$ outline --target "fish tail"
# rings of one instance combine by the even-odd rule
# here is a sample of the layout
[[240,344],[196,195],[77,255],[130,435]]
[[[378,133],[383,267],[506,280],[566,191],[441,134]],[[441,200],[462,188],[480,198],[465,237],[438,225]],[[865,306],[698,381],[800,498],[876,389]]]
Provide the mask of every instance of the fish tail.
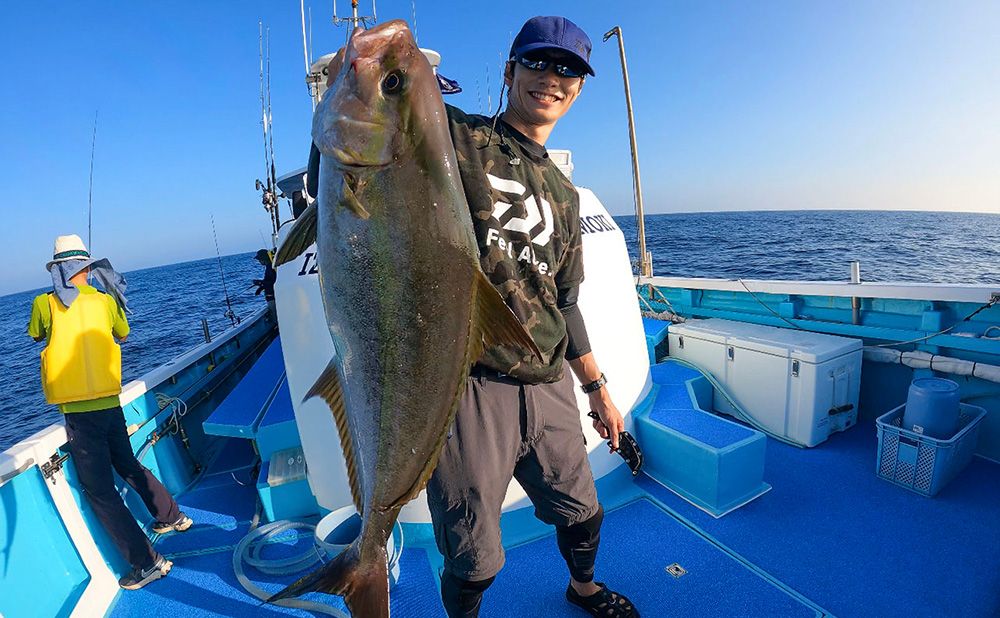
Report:
[[359,550],[359,538],[329,563],[299,579],[271,597],[267,601],[272,602],[291,597],[296,597],[315,591],[343,596],[351,615],[366,618],[389,618],[389,593],[387,555],[384,547],[375,547],[368,560],[363,559]]

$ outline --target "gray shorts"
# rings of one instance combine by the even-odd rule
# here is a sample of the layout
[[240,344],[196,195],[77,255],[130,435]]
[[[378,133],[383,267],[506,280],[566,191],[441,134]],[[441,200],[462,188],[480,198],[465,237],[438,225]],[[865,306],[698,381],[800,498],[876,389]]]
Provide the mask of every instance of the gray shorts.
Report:
[[428,500],[437,544],[449,572],[463,579],[477,581],[497,575],[504,563],[504,551],[501,543],[500,522],[501,507],[511,478],[516,478],[534,505],[536,517],[547,524],[565,526],[585,521],[596,514],[599,507],[571,377],[567,374],[557,383],[530,385],[496,373],[474,371],[458,409],[454,427],[445,443],[440,461],[427,487]]

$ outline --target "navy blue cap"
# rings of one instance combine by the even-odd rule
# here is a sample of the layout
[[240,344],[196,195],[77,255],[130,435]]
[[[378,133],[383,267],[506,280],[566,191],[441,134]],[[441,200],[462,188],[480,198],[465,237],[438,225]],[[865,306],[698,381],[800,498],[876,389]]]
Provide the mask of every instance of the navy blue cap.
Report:
[[510,51],[510,58],[519,58],[532,51],[544,49],[557,49],[570,54],[578,59],[590,75],[595,75],[589,61],[592,45],[591,41],[587,34],[569,19],[559,16],[537,16],[528,20],[515,38]]

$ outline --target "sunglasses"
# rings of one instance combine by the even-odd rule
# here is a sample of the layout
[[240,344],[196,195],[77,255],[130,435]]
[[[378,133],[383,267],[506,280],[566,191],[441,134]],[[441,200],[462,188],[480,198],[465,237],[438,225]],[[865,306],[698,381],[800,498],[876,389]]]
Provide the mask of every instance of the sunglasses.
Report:
[[569,78],[573,78],[582,77],[586,74],[586,70],[577,66],[564,64],[548,59],[531,59],[523,56],[516,59],[519,64],[528,69],[534,71],[545,71],[551,66],[558,76]]

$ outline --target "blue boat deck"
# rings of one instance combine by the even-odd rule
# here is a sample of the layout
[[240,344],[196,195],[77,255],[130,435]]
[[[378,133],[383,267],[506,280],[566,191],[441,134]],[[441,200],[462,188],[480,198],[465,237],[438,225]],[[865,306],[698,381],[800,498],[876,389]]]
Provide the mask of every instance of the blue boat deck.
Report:
[[[927,616],[1000,617],[1000,611],[1000,464],[980,457],[934,498],[926,498],[876,477],[877,431],[869,413],[859,424],[811,449],[800,449],[766,438],[764,479],[771,489],[721,517],[695,506],[644,473],[634,480],[622,467],[597,482],[606,513],[597,577],[630,596],[645,616]],[[175,563],[169,576],[139,591],[120,593],[109,616],[309,615],[306,611],[262,604],[242,589],[234,573],[233,554],[264,508],[255,489],[256,464],[266,449],[255,449],[245,431],[236,431],[194,488],[177,499],[197,524],[189,531],[155,538],[156,548]],[[584,615],[563,600],[567,575],[552,534],[525,509],[503,515],[508,561],[484,600],[482,616],[542,616],[558,618]],[[648,414],[652,421],[721,448],[757,432],[701,411],[688,384],[697,374],[673,362],[651,368],[658,391]],[[408,524],[398,582],[390,595],[393,616],[441,617],[437,572],[441,562],[427,525]],[[269,542],[262,557],[273,559],[299,554],[313,546],[309,533],[290,531]],[[266,592],[276,592],[301,574],[273,577],[246,565],[246,575]],[[315,593],[305,598],[344,610],[341,598]],[[292,422],[287,410],[274,412],[274,427]],[[667,569],[677,564],[686,572],[677,577]],[[260,421],[256,406],[251,406],[254,425]],[[260,390],[270,401],[275,387]]]
[[[766,475],[774,490],[718,520],[701,511],[644,475],[632,483],[627,475],[614,475],[599,485],[607,511],[598,566],[598,578],[629,594],[646,616],[766,615],[775,616],[996,616],[1000,611],[1000,541],[994,525],[1000,518],[1000,464],[979,458],[934,499],[924,498],[875,477],[876,439],[875,425],[863,424],[832,437],[819,448],[802,450],[768,439]],[[151,616],[308,615],[303,611],[260,604],[241,589],[233,573],[232,554],[258,508],[247,462],[252,455],[245,441],[233,439],[227,454],[220,457],[196,488],[178,499],[197,524],[191,531],[160,537],[155,544],[175,565],[168,577],[140,591],[121,593],[109,616]],[[563,601],[566,572],[551,534],[507,548],[507,564],[485,599],[482,616],[583,616]],[[401,578],[392,594],[393,616],[444,616],[437,595],[435,566],[440,560],[424,538],[409,542],[401,557]],[[267,558],[300,552],[312,539],[291,533],[266,549]],[[247,575],[265,590],[276,591],[295,577],[270,577],[246,566]],[[339,598],[313,593],[306,598],[344,607]],[[665,570],[676,562],[688,572],[677,579]]]
[[961,616],[994,617],[1000,615],[1000,538],[995,527],[1000,518],[1000,464],[976,457],[970,466],[934,499],[922,497],[878,478],[875,474],[877,439],[874,424],[865,424],[833,436],[819,448],[799,449],[768,439],[765,477],[774,488],[764,496],[718,520],[687,503],[645,476],[637,483],[684,521],[836,616]]

